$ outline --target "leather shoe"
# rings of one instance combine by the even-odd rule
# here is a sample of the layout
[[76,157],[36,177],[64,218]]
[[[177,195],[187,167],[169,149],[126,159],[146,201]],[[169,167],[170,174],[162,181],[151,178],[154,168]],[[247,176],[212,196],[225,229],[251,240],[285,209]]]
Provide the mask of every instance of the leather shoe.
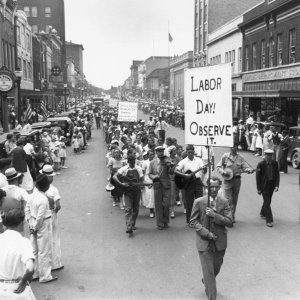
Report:
[[59,278],[56,276],[52,277],[50,280],[44,281],[40,281],[40,283],[49,283],[53,281],[55,281]]
[[273,227],[273,223],[271,222],[270,222],[266,224],[268,227]]
[[58,271],[64,269],[64,266],[63,266],[50,270],[53,271]]

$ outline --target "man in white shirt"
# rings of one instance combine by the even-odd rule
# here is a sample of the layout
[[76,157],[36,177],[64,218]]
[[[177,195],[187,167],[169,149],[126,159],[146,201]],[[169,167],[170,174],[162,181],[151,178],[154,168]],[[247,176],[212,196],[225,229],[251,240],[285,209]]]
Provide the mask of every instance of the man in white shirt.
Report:
[[26,219],[29,224],[30,232],[30,239],[33,247],[36,260],[36,269],[34,275],[33,274],[34,279],[39,279],[39,283],[45,283],[57,280],[57,277],[52,276],[51,272],[52,264],[51,266],[52,250],[52,236],[51,215],[51,211],[49,208],[49,203],[45,193],[50,188],[50,182],[45,174],[38,174],[36,181],[36,185],[26,205],[25,211]]
[[0,299],[15,300],[19,299],[30,300],[36,300],[29,285],[31,281],[34,270],[34,261],[35,259],[32,247],[29,240],[21,235],[21,232],[24,231],[24,212],[19,209],[11,209],[3,215],[4,224],[8,229],[2,234],[0,234]]
[[189,224],[190,220],[191,213],[193,205],[195,199],[203,196],[203,184],[201,180],[203,165],[203,160],[195,156],[194,145],[187,145],[186,149],[187,157],[181,160],[178,164],[175,170],[175,174],[184,178],[186,182],[182,190],[186,205],[186,223]]
[[51,209],[52,217],[51,219],[52,223],[52,271],[56,270],[60,270],[64,268],[61,257],[61,252],[60,233],[58,223],[58,213],[61,208],[61,204],[60,203],[61,197],[57,188],[52,185],[53,178],[56,174],[53,169],[52,165],[45,165],[40,172],[48,177],[48,179],[50,182],[50,187],[45,193],[48,198],[49,204],[49,208]]

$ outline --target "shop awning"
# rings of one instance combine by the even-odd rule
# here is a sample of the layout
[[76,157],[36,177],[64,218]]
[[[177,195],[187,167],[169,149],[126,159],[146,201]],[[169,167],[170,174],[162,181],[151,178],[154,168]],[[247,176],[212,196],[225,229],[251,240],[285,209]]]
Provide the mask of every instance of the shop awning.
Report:
[[238,97],[257,98],[300,98],[300,91],[274,90],[261,91],[257,90],[258,91],[236,91],[232,92],[232,96],[234,97]]

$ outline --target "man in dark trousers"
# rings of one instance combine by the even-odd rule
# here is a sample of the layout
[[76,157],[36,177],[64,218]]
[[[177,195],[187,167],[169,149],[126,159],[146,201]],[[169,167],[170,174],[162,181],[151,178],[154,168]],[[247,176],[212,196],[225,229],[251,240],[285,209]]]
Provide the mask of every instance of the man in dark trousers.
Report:
[[216,282],[216,277],[220,271],[227,246],[227,231],[225,226],[230,227],[233,225],[232,212],[228,200],[218,195],[222,182],[219,178],[213,176],[207,184],[210,183],[210,193],[209,206],[208,203],[208,195],[195,199],[190,220],[190,226],[196,229],[196,243],[200,258],[202,268],[203,276],[202,282],[204,283],[207,297],[211,300],[215,300],[217,295]]
[[279,188],[280,176],[279,171],[278,164],[273,158],[274,151],[270,149],[266,149],[264,153],[265,155],[264,160],[258,163],[256,171],[256,180],[257,190],[258,194],[263,196],[263,203],[260,214],[261,217],[266,219],[266,224],[269,228],[273,226],[273,217],[271,207],[271,203],[273,192],[277,192]]

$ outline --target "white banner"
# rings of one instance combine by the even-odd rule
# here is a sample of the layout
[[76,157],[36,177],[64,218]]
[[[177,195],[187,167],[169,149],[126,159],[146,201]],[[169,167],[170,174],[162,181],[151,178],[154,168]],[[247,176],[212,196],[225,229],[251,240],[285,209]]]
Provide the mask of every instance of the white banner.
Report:
[[185,69],[185,91],[184,95],[185,117],[185,144],[204,145],[231,147],[233,146],[232,125],[232,103],[231,64],[223,64],[214,66]]
[[118,107],[118,121],[125,122],[136,122],[137,120],[137,111],[138,103],[130,102],[119,102]]
[[109,100],[109,106],[112,107],[117,107],[119,102],[119,99],[115,99],[111,98]]

